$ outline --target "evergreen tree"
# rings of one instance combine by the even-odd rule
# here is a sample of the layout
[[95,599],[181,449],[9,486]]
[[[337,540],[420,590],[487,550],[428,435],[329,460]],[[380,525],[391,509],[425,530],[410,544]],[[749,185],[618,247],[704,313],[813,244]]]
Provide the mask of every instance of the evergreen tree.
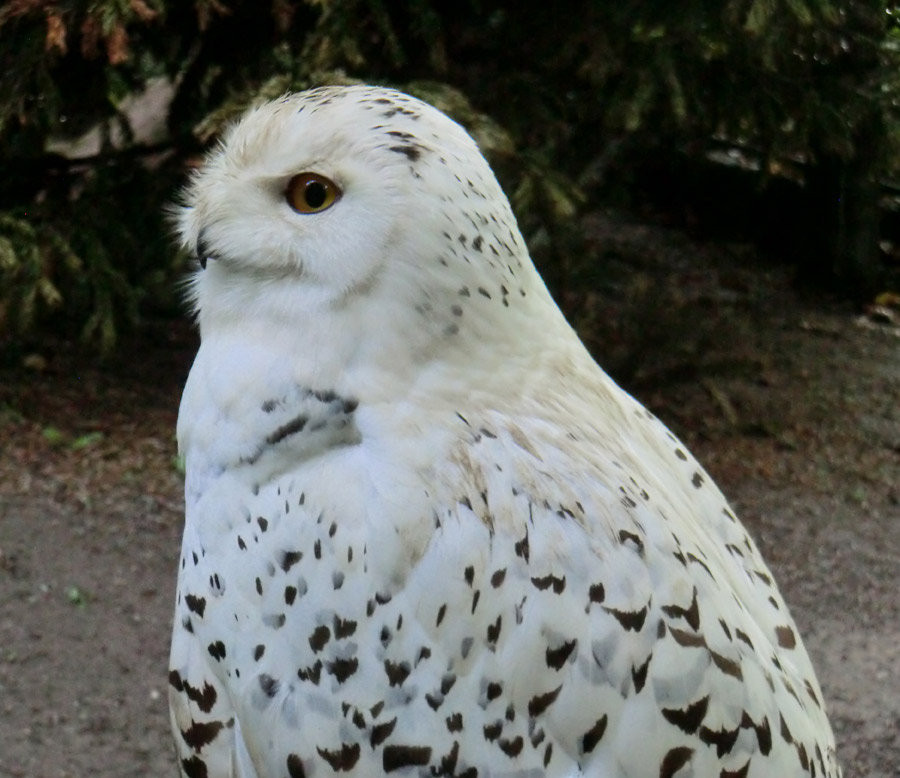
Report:
[[894,5],[856,0],[688,0],[667,4],[578,2],[524,6],[514,2],[339,0],[8,0],[0,9],[0,339],[26,333],[41,324],[67,328],[101,349],[110,349],[121,326],[135,323],[141,311],[175,309],[177,280],[188,265],[172,248],[163,208],[213,135],[255,98],[326,83],[358,80],[399,86],[449,111],[472,130],[502,177],[545,272],[558,285],[596,272],[583,257],[573,222],[581,196],[574,182],[593,183],[624,148],[632,157],[649,149],[693,149],[718,139],[759,151],[762,182],[778,166],[803,161],[807,187],[819,194],[821,222],[834,228],[811,237],[825,261],[816,267],[865,292],[875,283],[879,179],[894,172],[900,135],[897,108],[900,38]]

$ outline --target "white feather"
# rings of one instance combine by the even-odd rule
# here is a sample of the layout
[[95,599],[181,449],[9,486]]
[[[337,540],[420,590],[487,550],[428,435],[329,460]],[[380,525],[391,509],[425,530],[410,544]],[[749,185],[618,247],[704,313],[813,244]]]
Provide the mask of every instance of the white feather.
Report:
[[[183,776],[211,778],[399,774],[480,776],[763,776],[840,775],[818,684],[792,620],[756,548],[706,473],[663,426],[597,368],[549,296],[528,255],[505,196],[473,142],[460,127],[429,106],[389,89],[336,87],[290,96],[255,109],[232,130],[189,187],[179,227],[184,245],[203,248],[206,265],[192,282],[202,341],[181,405],[177,435],[186,460],[187,511],[172,651],[172,721]],[[290,178],[305,171],[330,178],[342,192],[336,203],[318,214],[297,214],[284,197]]]

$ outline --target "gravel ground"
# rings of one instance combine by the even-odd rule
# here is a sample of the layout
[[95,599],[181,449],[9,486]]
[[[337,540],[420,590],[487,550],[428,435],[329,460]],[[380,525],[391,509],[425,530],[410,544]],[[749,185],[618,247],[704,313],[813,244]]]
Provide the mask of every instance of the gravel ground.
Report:
[[[596,216],[594,249],[609,265],[610,286],[599,295],[570,295],[566,302],[601,361],[680,434],[713,474],[760,543],[800,626],[828,700],[846,778],[900,776],[900,414],[900,330],[888,324],[876,324],[827,299],[795,296],[784,272],[758,263],[745,247],[697,246],[677,233]],[[185,324],[159,323],[121,349],[116,360],[102,366],[86,362],[65,343],[55,343],[0,369],[0,777],[5,778],[111,778],[128,775],[176,776],[165,703],[166,661],[183,503],[173,433],[180,390],[196,344]]]

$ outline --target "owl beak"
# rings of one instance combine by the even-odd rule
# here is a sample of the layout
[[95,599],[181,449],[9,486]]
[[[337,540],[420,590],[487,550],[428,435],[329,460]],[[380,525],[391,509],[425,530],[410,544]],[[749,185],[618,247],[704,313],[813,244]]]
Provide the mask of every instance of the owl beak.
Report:
[[202,269],[205,270],[209,259],[215,259],[215,256],[211,249],[210,243],[209,242],[204,235],[204,231],[201,230],[198,237],[195,252],[198,260]]
[[197,245],[194,250],[201,267],[206,271],[206,263],[212,256],[212,251],[209,244],[209,240],[204,234],[204,230],[200,230],[200,233],[197,237]]

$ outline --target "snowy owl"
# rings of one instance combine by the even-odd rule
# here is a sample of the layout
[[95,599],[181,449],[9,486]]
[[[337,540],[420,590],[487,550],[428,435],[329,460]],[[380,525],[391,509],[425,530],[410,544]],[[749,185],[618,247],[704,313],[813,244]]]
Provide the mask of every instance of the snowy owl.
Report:
[[329,87],[288,96],[254,109],[230,131],[189,185],[180,217],[180,238],[201,260],[191,287],[202,339],[181,403],[177,437],[186,462],[186,513],[169,675],[171,718],[181,774],[189,778],[318,778],[385,775],[460,778],[777,778],[841,776],[820,689],[792,618],[757,548],[706,473],[665,426],[598,368],[551,298],[528,255],[507,200],[471,137],[444,114],[412,97],[380,87]]

